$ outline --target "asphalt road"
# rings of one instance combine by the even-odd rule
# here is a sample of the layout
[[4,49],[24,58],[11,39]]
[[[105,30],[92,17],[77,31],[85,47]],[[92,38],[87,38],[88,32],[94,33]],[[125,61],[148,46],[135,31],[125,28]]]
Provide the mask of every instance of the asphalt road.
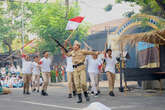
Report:
[[95,102],[100,102],[104,104],[113,110],[165,110],[165,92],[162,93],[164,94],[160,96],[159,92],[153,93],[146,93],[146,91],[140,90],[136,90],[129,93],[128,92],[128,96],[124,96],[124,93],[119,93],[117,88],[115,91],[116,96],[112,97],[108,96],[108,90],[105,86],[101,88],[101,93],[99,97],[90,96],[90,102],[86,102],[85,99],[84,99],[82,104],[78,104],[76,103],[77,97],[70,99],[67,98],[67,88],[64,84],[60,83],[61,84],[56,84],[52,86],[48,89],[49,96],[42,96],[38,93],[33,93],[30,95],[23,95],[22,93],[22,89],[12,89],[12,94],[6,95],[0,95],[0,110],[82,110],[82,108],[87,107],[90,103]]

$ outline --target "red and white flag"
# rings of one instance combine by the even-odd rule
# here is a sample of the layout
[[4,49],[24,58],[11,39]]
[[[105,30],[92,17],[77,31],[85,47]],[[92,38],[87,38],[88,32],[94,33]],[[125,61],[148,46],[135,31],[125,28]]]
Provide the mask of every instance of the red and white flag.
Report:
[[83,21],[84,17],[78,16],[69,20],[67,26],[66,25],[66,30],[73,30],[77,29],[77,28],[82,21]]

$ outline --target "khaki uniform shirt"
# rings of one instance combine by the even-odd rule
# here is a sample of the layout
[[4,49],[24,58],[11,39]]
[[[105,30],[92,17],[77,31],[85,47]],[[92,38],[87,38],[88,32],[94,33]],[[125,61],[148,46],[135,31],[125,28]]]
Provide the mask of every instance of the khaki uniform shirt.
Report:
[[[74,50],[66,54],[69,56],[72,56],[72,61],[73,65],[76,65],[80,63],[84,63],[85,61],[86,55],[96,55],[96,52],[86,50],[82,50],[80,49],[76,51]],[[81,65],[83,66],[79,66],[75,69],[82,70],[80,69],[85,69],[85,65]]]

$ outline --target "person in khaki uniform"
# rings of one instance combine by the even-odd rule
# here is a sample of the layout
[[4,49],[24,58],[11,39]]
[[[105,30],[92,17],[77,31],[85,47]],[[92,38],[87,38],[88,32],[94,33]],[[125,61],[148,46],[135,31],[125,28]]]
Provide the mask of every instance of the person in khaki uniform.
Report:
[[73,76],[74,74],[74,80],[76,88],[77,93],[78,95],[78,99],[77,103],[82,103],[82,90],[84,93],[84,95],[86,99],[86,101],[89,101],[89,97],[87,91],[86,73],[85,68],[84,62],[85,62],[86,55],[98,55],[99,53],[100,52],[95,52],[91,51],[83,50],[80,49],[80,43],[77,41],[75,41],[73,47],[73,51],[72,51],[68,53],[65,54],[68,56],[72,56],[72,60],[74,71]]

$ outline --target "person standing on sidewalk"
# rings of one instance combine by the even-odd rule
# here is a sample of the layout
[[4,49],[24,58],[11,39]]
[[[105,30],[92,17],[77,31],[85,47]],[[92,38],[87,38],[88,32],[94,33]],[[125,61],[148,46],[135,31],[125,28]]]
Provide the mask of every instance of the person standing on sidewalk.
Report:
[[33,92],[36,91],[36,86],[37,88],[37,92],[39,92],[40,84],[40,69],[39,60],[39,56],[34,56],[33,60],[34,58],[34,62],[32,64],[33,69],[32,74],[33,72],[32,77],[32,85],[33,91],[32,89]]
[[44,51],[43,54],[44,56],[40,61],[41,70],[43,79],[43,83],[42,88],[41,95],[46,96],[48,96],[47,89],[49,83],[50,75],[50,69],[51,61],[49,57],[48,51]]
[[115,57],[112,57],[112,50],[111,49],[107,49],[104,58],[105,56],[105,60],[104,60],[106,64],[105,69],[105,71],[107,75],[109,88],[110,92],[109,93],[110,96],[115,96],[114,91],[113,93],[115,81],[115,66],[117,63],[117,61]]
[[24,83],[23,94],[25,94],[29,95],[30,94],[29,89],[30,84],[32,75],[32,62],[30,61],[30,57],[28,55],[22,54],[22,71]]
[[[73,47],[73,51],[70,52],[65,55],[70,56],[72,56],[72,60],[74,71],[74,80],[76,87],[76,91],[78,95],[78,99],[77,103],[82,103],[82,90],[83,90],[85,98],[86,98],[86,101],[89,101],[90,100],[87,92],[87,89],[86,74],[84,62],[85,62],[85,57],[88,55],[98,55],[99,53],[100,52],[95,52],[91,51],[83,50],[80,49],[80,43],[77,41],[75,41]],[[64,49],[63,51],[65,52]]]

